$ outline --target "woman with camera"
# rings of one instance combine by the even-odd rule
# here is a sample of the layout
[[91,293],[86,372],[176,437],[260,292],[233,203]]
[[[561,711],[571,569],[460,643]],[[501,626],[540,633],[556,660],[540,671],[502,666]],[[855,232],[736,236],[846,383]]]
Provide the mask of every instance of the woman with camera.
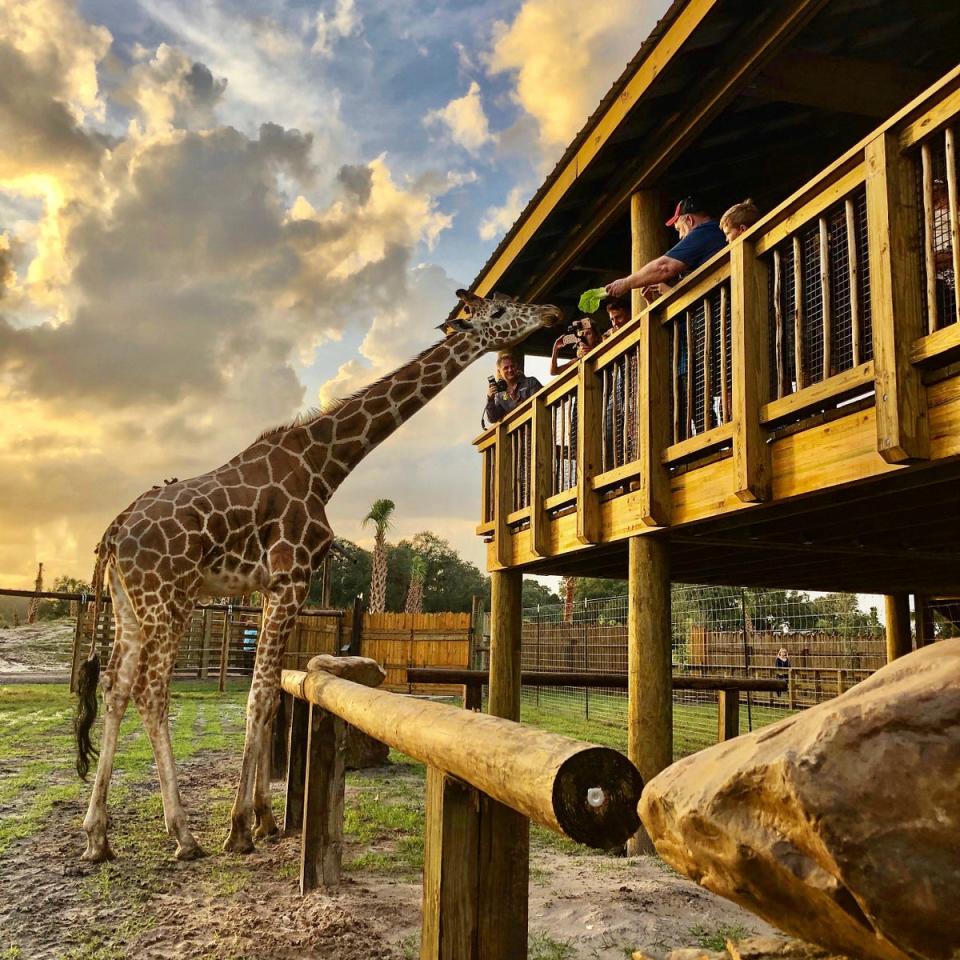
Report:
[[508,350],[497,355],[497,377],[488,377],[488,387],[485,414],[487,422],[496,423],[517,406],[542,388],[542,384],[534,377],[527,377],[522,373],[513,356]]
[[[552,347],[550,370],[551,376],[555,376],[576,362],[596,346],[599,341],[596,331],[590,319],[585,317],[573,322],[569,327],[567,333],[557,339]],[[559,358],[560,351],[571,346],[575,347],[575,358],[561,364]]]

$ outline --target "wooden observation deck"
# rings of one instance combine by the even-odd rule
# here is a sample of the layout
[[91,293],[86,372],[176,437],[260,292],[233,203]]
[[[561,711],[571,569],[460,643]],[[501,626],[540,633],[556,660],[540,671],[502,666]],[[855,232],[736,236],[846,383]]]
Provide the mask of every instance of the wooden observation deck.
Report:
[[[522,573],[617,577],[628,579],[628,753],[646,781],[672,761],[670,580],[887,594],[888,658],[910,651],[909,594],[960,596],[960,168],[960,6],[928,0],[675,0],[470,286],[481,296],[497,292],[564,307],[573,319],[580,292],[622,277],[664,253],[674,242],[663,223],[679,198],[696,193],[718,213],[749,196],[768,214],[739,239],[650,305],[634,290],[631,322],[477,439],[483,477],[478,534],[486,540],[492,585],[490,712],[517,719],[519,712]],[[519,347],[522,354],[548,353],[554,333],[544,332]],[[929,640],[928,605],[917,602],[918,639]],[[643,850],[646,838],[637,835],[629,849]]]

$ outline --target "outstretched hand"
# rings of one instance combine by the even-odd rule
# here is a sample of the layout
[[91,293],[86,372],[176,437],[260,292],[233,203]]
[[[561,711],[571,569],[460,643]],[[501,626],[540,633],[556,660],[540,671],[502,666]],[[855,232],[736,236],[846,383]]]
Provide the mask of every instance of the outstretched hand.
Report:
[[621,297],[628,293],[631,288],[629,284],[630,277],[625,277],[613,281],[606,285],[605,289],[609,297]]

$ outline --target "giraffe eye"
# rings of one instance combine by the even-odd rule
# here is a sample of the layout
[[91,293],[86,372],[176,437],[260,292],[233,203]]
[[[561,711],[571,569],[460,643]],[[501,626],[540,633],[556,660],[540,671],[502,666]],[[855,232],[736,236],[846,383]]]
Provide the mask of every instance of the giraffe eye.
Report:
[[491,319],[497,319],[502,316],[505,312],[505,307],[497,307],[491,314]]

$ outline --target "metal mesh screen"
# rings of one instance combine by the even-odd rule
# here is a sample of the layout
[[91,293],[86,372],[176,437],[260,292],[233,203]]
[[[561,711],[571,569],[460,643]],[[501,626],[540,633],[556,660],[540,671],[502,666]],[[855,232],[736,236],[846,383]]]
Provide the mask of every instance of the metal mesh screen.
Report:
[[576,483],[577,425],[577,404],[575,392],[563,396],[548,407],[551,426],[551,493],[556,494],[574,488]]
[[601,370],[603,399],[602,408],[602,425],[604,440],[602,452],[602,471],[610,470],[636,460],[638,455],[638,386],[639,356],[638,347],[633,347]]
[[[672,602],[674,675],[788,678],[787,693],[753,693],[741,697],[741,731],[755,729],[832,697],[868,676],[885,662],[884,631],[875,614],[857,610],[855,598],[842,594],[819,600],[788,591],[756,591],[674,584]],[[524,609],[522,664],[524,670],[627,673],[627,601],[625,597],[579,602],[566,609],[561,605]],[[578,687],[542,688],[523,687],[523,721],[597,742],[626,745],[626,690]],[[713,691],[674,691],[674,755],[680,757],[716,742],[718,729],[717,696]],[[786,648],[789,667],[776,666],[779,649]]]
[[953,171],[948,170],[947,138],[953,135],[950,129],[935,134],[922,145],[917,170],[919,200],[918,207],[920,218],[926,291],[923,299],[928,332],[957,323],[957,298],[953,235],[951,231],[951,217],[955,222],[960,214],[956,207],[956,198],[950,197],[950,179],[956,184],[958,173],[955,153]]
[[493,447],[488,447],[483,453],[484,493],[484,522],[491,522],[494,518],[495,488],[496,481],[495,460],[495,451]]
[[519,510],[529,506],[530,500],[529,482],[530,478],[530,463],[532,424],[528,421],[521,425],[509,435],[510,450],[513,470],[513,487],[512,510]]

